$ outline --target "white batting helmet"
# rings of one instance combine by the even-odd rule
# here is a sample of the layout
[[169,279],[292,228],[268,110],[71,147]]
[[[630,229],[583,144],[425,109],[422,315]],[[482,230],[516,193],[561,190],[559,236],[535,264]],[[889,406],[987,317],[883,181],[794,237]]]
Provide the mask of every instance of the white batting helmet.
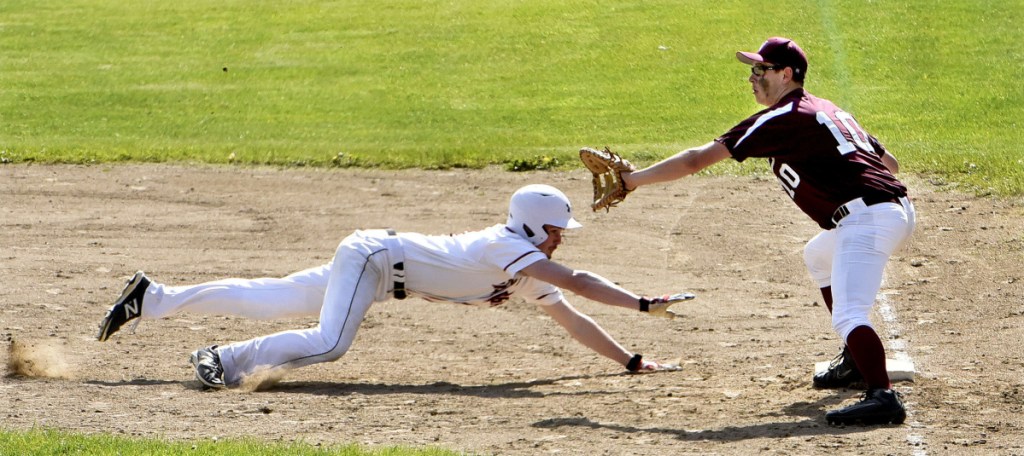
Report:
[[543,228],[544,224],[566,229],[578,228],[583,226],[573,218],[571,204],[565,194],[556,188],[548,185],[538,184],[532,184],[523,187],[516,191],[510,198],[509,215],[505,226],[537,246],[542,243],[549,237]]

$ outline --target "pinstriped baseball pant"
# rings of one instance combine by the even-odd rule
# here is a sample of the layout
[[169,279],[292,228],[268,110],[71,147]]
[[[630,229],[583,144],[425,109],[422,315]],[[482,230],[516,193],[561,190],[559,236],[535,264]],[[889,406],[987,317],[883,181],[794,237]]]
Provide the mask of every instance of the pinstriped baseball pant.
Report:
[[390,276],[391,271],[386,247],[372,236],[365,236],[366,232],[357,232],[341,242],[332,261],[318,326],[307,329],[286,331],[245,341],[222,346],[219,350],[225,376],[224,381],[230,385],[239,383],[245,376],[264,369],[294,369],[312,364],[337,360],[348,350],[354,340],[358,328],[370,307],[376,300],[386,298],[388,290],[382,279]]
[[330,264],[301,271],[280,279],[228,279],[190,286],[171,287],[155,284],[148,291],[143,307],[143,318],[153,319],[184,311],[199,313],[242,316],[261,319],[319,315],[319,325],[309,329],[285,331],[245,341],[220,346],[218,350],[225,373],[225,383],[236,386],[244,377],[261,370],[280,368],[290,369],[338,359],[348,350],[367,311],[374,302],[387,299],[389,291],[384,277],[390,277],[391,261],[383,230],[356,231],[342,240]]

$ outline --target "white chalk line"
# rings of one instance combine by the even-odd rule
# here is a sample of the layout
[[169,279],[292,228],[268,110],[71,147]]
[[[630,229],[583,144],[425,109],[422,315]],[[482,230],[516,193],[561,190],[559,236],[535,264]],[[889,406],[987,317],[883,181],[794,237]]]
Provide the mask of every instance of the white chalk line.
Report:
[[[895,292],[884,293],[880,291],[877,296],[878,305],[877,309],[885,324],[888,332],[889,351],[895,359],[909,363],[917,368],[910,357],[905,339],[902,338],[902,329],[897,318],[896,313],[888,298],[888,294],[895,294]],[[671,267],[672,253],[674,245],[673,232],[680,232],[682,228],[682,221],[689,214],[695,200],[700,191],[695,189],[689,196],[684,204],[679,205],[682,209],[677,211],[678,215],[667,231],[665,238],[664,257],[664,264]],[[924,426],[916,420],[912,419],[908,424],[909,430],[905,439],[913,448],[911,455],[916,456],[927,456],[927,443],[924,437],[913,430]],[[908,416],[913,417],[912,408],[908,404],[904,404],[908,412]]]
[[[889,351],[895,359],[907,362],[914,366],[916,376],[917,367],[913,362],[908,352],[909,348],[905,340],[902,336],[902,329],[894,309],[887,295],[895,292],[885,293],[880,292],[877,296],[878,305],[877,309],[885,324],[888,333]],[[906,440],[913,448],[911,454],[915,456],[927,456],[927,442],[923,436],[914,430],[924,426],[912,416],[914,415],[912,406],[904,403],[910,418]]]
[[[908,348],[905,340],[902,336],[902,329],[897,317],[896,312],[887,296],[896,292],[881,293],[877,295],[878,304],[877,309],[886,326],[889,345],[889,352],[895,359],[907,362],[915,366],[908,352]],[[671,266],[673,246],[674,241],[672,233],[682,231],[682,220],[689,214],[695,200],[700,191],[695,189],[683,204],[679,205],[682,209],[677,212],[676,220],[670,225],[665,237],[665,257],[664,264]],[[915,429],[922,427],[921,423],[912,419],[908,424],[909,432],[905,438],[906,442],[913,447],[911,454],[915,456],[927,456],[927,443],[923,436],[915,432]],[[905,404],[909,416],[913,418],[912,407]]]
[[[838,80],[839,86],[845,88],[844,93],[848,96],[839,101],[851,112],[855,112],[856,85],[851,81],[845,44],[840,33],[827,33],[827,37],[834,59],[833,68],[835,76]],[[888,329],[890,350],[894,355],[894,359],[911,362],[905,340],[901,338],[901,329],[896,314],[886,294],[880,292],[877,299],[879,303],[877,308]],[[917,420],[911,420],[906,441],[915,449],[911,452],[915,456],[927,456],[927,445],[924,437],[913,430],[923,426]],[[836,10],[833,6],[832,0],[818,0],[820,18],[825,31],[837,30],[835,14]],[[908,412],[912,418],[911,407],[907,406]]]

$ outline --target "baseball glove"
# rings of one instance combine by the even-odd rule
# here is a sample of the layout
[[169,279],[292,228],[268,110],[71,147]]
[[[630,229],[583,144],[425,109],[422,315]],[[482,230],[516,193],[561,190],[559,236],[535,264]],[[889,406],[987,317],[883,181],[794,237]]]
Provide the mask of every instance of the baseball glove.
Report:
[[592,181],[593,185],[593,200],[591,207],[595,211],[603,208],[607,211],[622,201],[632,191],[627,189],[622,178],[622,172],[632,172],[636,170],[635,166],[628,161],[606,147],[603,151],[585,147],[579,151],[581,161],[593,175]]
[[684,292],[652,298],[643,297],[640,301],[640,311],[649,313],[650,315],[672,319],[681,314],[679,314],[670,309],[671,306],[683,301],[694,299],[696,296],[691,293]]

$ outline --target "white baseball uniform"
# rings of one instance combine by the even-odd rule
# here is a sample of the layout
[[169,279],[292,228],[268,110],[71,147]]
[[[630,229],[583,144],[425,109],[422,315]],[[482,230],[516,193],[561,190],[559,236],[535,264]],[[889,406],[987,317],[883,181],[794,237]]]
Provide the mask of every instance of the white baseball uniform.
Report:
[[144,299],[142,319],[154,319],[185,311],[199,313],[242,316],[261,319],[319,315],[319,325],[315,328],[287,331],[218,347],[227,385],[237,384],[246,376],[264,368],[294,368],[338,359],[348,350],[365,315],[372,303],[387,299],[403,287],[407,295],[429,300],[488,306],[501,305],[513,295],[541,305],[552,305],[564,299],[559,288],[519,273],[522,269],[548,257],[531,243],[499,223],[483,230],[454,235],[439,236],[371,230],[358,231],[342,240],[331,263],[295,273],[280,279],[228,279],[190,286],[168,286],[152,282]]

